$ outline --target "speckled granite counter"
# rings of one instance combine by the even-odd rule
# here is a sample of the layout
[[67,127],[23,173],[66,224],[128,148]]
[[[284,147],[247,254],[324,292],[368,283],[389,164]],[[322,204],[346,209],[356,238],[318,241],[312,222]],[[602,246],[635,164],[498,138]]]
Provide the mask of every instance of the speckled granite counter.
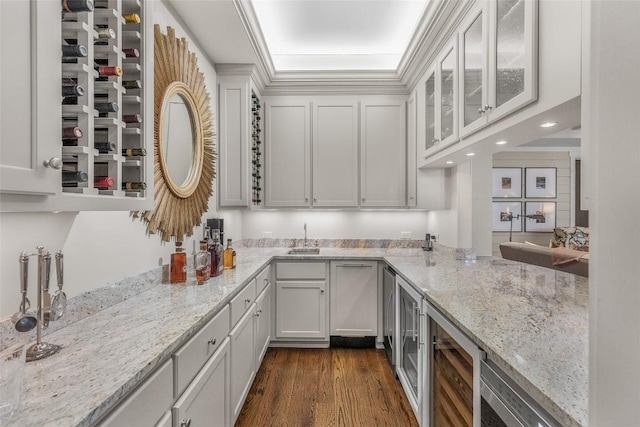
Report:
[[587,426],[588,357],[587,279],[539,267],[493,258],[480,259],[471,265],[455,260],[451,252],[425,253],[418,249],[358,249],[322,248],[320,255],[286,255],[287,248],[239,248],[237,268],[203,286],[159,284],[157,272],[138,285],[135,292],[109,301],[92,302],[94,310],[80,309],[56,330],[48,332],[44,341],[63,346],[61,352],[43,361],[29,363],[26,368],[25,399],[18,425],[59,426],[92,425],[185,342],[240,290],[253,276],[273,259],[383,259],[424,294],[427,299],[483,348],[496,363],[519,383],[553,415],[567,426]]

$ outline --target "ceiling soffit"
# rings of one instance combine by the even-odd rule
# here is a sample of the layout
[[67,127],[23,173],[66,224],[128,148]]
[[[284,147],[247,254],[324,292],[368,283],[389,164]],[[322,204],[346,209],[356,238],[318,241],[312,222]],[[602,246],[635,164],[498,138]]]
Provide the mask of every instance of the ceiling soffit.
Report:
[[260,26],[250,1],[246,0],[232,0],[258,58],[254,75],[261,90],[266,94],[282,94],[328,92],[377,93],[381,94],[388,93],[404,94],[410,92],[442,46],[448,41],[464,15],[474,2],[453,0],[432,0],[419,23],[397,70],[389,71],[277,71],[271,59],[267,45],[261,32]]

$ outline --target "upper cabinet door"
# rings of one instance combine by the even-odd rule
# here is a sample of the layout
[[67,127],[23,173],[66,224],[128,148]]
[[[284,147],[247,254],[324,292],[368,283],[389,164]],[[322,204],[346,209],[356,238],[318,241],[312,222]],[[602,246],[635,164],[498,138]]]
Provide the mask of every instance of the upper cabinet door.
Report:
[[460,132],[461,137],[471,133],[487,123],[487,114],[485,114],[488,104],[488,74],[487,70],[488,62],[488,55],[487,48],[488,44],[487,29],[488,16],[485,9],[481,7],[478,11],[472,12],[463,25],[459,35],[460,41],[460,109],[461,113]]
[[358,207],[358,104],[356,98],[346,97],[314,100],[313,107],[313,206],[320,207]]
[[439,113],[437,117],[440,124],[440,131],[437,137],[439,149],[442,149],[458,140],[458,64],[457,41],[454,37],[453,43],[446,47],[438,60],[438,69],[437,80],[439,87],[437,94],[439,106]]
[[[0,193],[44,195],[54,195],[60,191],[61,172],[55,168],[45,166],[44,162],[54,158],[51,165],[61,167],[60,117],[60,44],[54,43],[52,35],[60,34],[60,20],[54,16],[60,16],[60,3],[53,2],[15,1],[1,1],[0,6],[0,46],[2,53],[0,64],[0,156]],[[56,85],[46,82],[57,81]]]
[[310,154],[310,103],[306,100],[298,98],[279,98],[273,101],[265,100],[265,140],[266,194],[265,207],[310,207],[311,152]]
[[424,143],[420,152],[421,155],[428,155],[436,151],[438,142],[437,135],[439,135],[439,126],[437,118],[437,112],[439,108],[436,101],[436,71],[434,66],[426,73],[427,76],[425,85],[426,89],[425,94],[425,98],[426,102],[425,107],[425,135],[426,135]]
[[370,207],[402,207],[406,205],[406,138],[405,134],[406,124],[406,101],[404,97],[361,97],[361,196],[360,205]]
[[537,1],[513,0],[493,0],[488,4],[491,9],[491,26],[489,60],[489,80],[491,89],[487,111],[490,121],[496,120],[537,99]]

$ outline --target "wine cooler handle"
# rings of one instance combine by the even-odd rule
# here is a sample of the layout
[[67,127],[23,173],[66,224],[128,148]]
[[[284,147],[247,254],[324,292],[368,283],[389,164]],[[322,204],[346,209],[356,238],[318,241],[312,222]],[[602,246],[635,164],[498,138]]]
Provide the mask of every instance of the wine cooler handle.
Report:
[[416,341],[417,337],[416,330],[417,332],[416,323],[416,316],[417,306],[415,302],[413,304],[413,308],[412,312],[413,318],[412,324],[413,328],[413,335],[412,337],[413,341]]
[[53,157],[48,160],[44,160],[42,164],[46,167],[49,167],[53,169],[61,169],[63,163],[61,159],[57,157]]

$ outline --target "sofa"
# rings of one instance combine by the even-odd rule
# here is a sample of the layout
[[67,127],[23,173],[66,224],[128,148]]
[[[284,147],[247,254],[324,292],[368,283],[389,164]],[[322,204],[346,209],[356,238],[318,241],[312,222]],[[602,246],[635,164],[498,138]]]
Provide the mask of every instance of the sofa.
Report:
[[589,233],[586,227],[559,227],[554,230],[554,237],[551,241],[549,247],[529,243],[511,242],[501,243],[499,247],[503,258],[528,263],[582,276],[588,277],[589,254],[588,250],[589,244]]

